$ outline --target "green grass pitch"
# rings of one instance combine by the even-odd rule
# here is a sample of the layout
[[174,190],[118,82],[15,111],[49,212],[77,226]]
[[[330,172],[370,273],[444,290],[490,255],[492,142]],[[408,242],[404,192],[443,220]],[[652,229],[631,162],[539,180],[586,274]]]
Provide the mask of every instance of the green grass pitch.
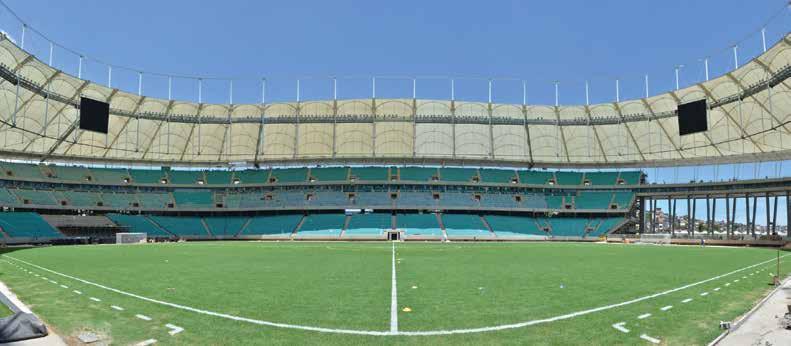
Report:
[[[395,243],[398,335],[369,335],[341,334],[338,330],[387,334],[391,331],[392,243],[209,242],[197,243],[53,247],[6,251],[0,262],[0,279],[62,336],[76,335],[83,330],[94,331],[117,344],[133,344],[153,338],[160,344],[464,344],[650,344],[639,336],[645,334],[667,344],[706,344],[719,334],[718,321],[731,320],[744,313],[772,288],[770,274],[775,272],[777,251],[769,249],[552,243]],[[185,329],[173,336],[167,324]],[[621,323],[629,332],[618,331],[612,324]],[[290,328],[294,326],[324,329],[320,331]],[[439,335],[405,335],[413,331]],[[274,327],[261,321],[288,325]],[[783,264],[783,276],[791,266]]]

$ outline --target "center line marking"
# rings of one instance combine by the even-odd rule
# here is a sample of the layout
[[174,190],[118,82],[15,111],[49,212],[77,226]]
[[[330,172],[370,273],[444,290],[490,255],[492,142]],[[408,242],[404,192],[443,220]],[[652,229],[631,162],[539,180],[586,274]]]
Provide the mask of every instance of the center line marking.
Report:
[[667,305],[669,306],[665,306],[660,309],[662,311],[666,311],[671,309],[674,307],[671,305]]
[[693,300],[692,298],[689,298],[682,300],[682,303],[687,303]]
[[391,293],[391,304],[390,333],[398,333],[398,314],[397,291],[396,266],[395,249],[395,241],[392,244],[392,257],[391,261],[392,265]]
[[[104,285],[63,273],[23,260],[7,255],[1,255],[2,257],[69,279],[122,295],[157,304],[194,313],[259,325],[290,329],[295,329],[326,333],[382,336],[403,335],[418,336],[466,334],[487,332],[520,328],[570,319],[633,304],[688,289],[763,265],[776,261],[774,258],[740,268],[705,279],[651,294],[619,302],[541,319],[528,320],[521,322],[508,324],[461,329],[416,331],[401,331],[394,333],[387,330],[362,330],[327,328],[323,327],[291,324],[260,320],[212,311],[151,298]],[[791,254],[780,256],[783,258],[791,255]]]
[[612,327],[624,333],[629,333],[630,330],[624,327],[626,323],[627,322],[620,322],[612,325]]
[[152,319],[152,318],[145,315],[140,314],[136,314],[135,317],[137,317],[139,319],[147,321],[151,321]]
[[644,313],[646,314],[643,314],[639,316],[638,315],[638,319],[644,319],[649,317],[653,314],[648,313]]
[[651,337],[645,334],[643,334],[639,337],[642,339],[650,342],[654,344],[658,344],[662,341],[661,340]]

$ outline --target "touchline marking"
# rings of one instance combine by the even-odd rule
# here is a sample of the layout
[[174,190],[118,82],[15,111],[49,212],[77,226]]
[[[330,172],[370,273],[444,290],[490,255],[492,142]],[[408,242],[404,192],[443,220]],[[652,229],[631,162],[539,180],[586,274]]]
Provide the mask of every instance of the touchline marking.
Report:
[[692,301],[694,299],[690,298],[688,298],[683,300],[682,299],[682,303],[687,303]]
[[639,337],[654,344],[658,344],[662,341],[661,340],[651,337],[645,334],[643,334]]
[[114,305],[111,305],[110,308],[111,308],[118,311],[124,311],[124,308]]
[[170,329],[171,329],[168,333],[172,336],[181,332],[184,331],[184,328],[171,324],[167,324],[164,326]]
[[671,305],[667,305],[669,306],[665,306],[660,309],[662,311],[666,311],[671,309],[674,307]]
[[612,327],[624,333],[630,333],[628,332],[631,331],[623,326],[627,323],[625,322],[618,322],[620,323],[613,324]]
[[[417,336],[426,336],[460,334],[487,332],[519,328],[563,320],[633,304],[690,288],[750,269],[777,260],[775,258],[732,271],[707,279],[664,291],[613,304],[588,309],[562,315],[516,323],[494,326],[464,329],[421,331],[401,331],[395,332],[340,329],[289,324],[259,320],[195,308],[155,299],[128,292],[103,285],[62,273],[22,260],[6,255],[2,255],[3,257],[76,281],[123,295],[153,303],[196,313],[259,325],[274,327],[304,330],[329,333],[365,335],[384,336],[400,335]],[[781,257],[791,256],[790,254]]]
[[139,319],[147,321],[151,321],[152,319],[151,317],[144,315],[140,314],[136,314],[135,317]]
[[391,297],[390,332],[393,333],[398,333],[398,314],[397,291],[396,266],[395,249],[395,241],[392,244],[392,258],[391,262],[392,264]]
[[638,318],[639,319],[644,319],[649,317],[653,314],[648,313],[644,313],[646,314],[639,315]]
[[155,339],[150,339],[143,341],[135,345],[138,346],[146,346],[151,345],[156,343],[158,341]]

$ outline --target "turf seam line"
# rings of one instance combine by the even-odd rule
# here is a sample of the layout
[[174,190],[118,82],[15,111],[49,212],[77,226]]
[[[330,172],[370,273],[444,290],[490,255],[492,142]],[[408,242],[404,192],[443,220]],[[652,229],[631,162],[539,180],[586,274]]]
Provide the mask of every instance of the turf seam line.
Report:
[[395,250],[395,242],[392,243],[392,262],[391,297],[390,332],[393,333],[398,333],[398,314],[397,291],[396,266]]
[[[158,304],[196,313],[254,324],[281,328],[305,330],[328,333],[385,336],[395,335],[422,336],[462,334],[485,332],[512,329],[563,320],[633,304],[673,293],[726,277],[777,260],[774,258],[696,282],[675,288],[617,303],[588,309],[548,318],[532,320],[517,323],[486,327],[464,329],[421,331],[400,331],[396,333],[388,331],[376,331],[341,329],[298,325],[266,321],[210,311],[159,300],[124,291],[65,274],[19,259],[6,255],[2,256],[57,275],[123,295]],[[791,256],[790,254],[781,257]]]

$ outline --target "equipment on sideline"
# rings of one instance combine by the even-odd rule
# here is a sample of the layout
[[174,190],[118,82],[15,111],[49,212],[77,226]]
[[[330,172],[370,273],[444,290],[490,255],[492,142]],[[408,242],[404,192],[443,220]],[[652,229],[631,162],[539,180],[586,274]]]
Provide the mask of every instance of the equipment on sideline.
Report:
[[642,244],[666,245],[668,245],[671,243],[671,239],[672,237],[670,233],[652,233],[648,234],[641,234],[639,240],[635,243]]
[[147,243],[147,233],[116,233],[116,244],[126,244]]

